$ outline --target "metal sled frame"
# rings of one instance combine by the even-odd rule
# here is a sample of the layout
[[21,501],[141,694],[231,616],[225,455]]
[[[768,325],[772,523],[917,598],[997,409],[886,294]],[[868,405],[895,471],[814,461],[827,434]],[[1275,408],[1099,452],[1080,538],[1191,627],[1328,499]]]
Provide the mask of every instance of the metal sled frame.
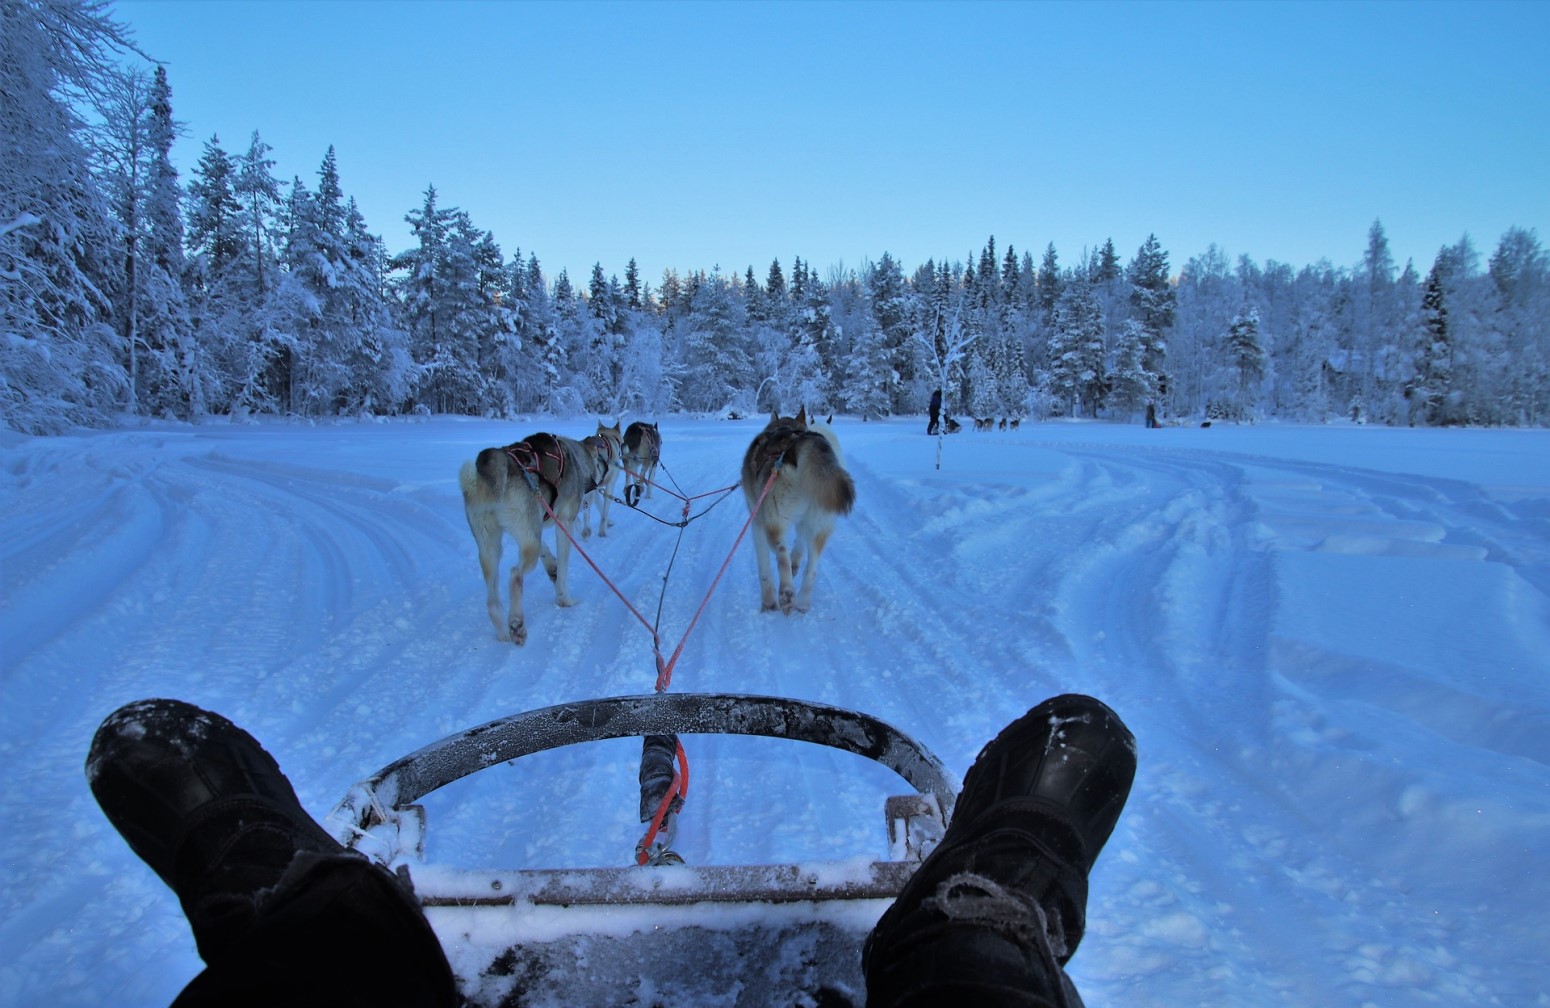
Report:
[[[505,923],[517,916],[566,914],[558,928],[572,933],[563,943],[521,942],[522,948],[485,949],[476,982],[464,975],[465,994],[477,1004],[521,1005],[543,988],[540,974],[564,974],[578,958],[588,963],[585,977],[567,976],[554,987],[569,1004],[616,1002],[663,958],[693,956],[702,974],[714,960],[749,988],[728,1005],[792,1004],[789,985],[859,995],[859,948],[866,931],[940,837],[956,800],[957,786],[938,759],[910,737],[875,717],[838,707],[783,698],[735,694],[666,693],[580,701],[512,715],[444,738],[388,765],[350,790],[328,819],[337,838],[408,877],[444,943],[478,942],[493,912]],[[544,869],[465,869],[424,865],[425,812],[418,799],[472,773],[551,748],[621,737],[671,734],[751,735],[804,741],[862,755],[897,772],[916,793],[887,798],[884,811],[892,860],[872,863],[860,871],[856,863]],[[651,932],[622,941],[588,935],[587,914],[624,906],[654,908]],[[790,962],[771,962],[770,948],[797,934],[805,947]],[[651,987],[670,1004],[674,988],[654,976]],[[857,901],[849,913],[824,913],[837,901]],[[702,926],[708,915],[747,923]],[[756,904],[766,911],[739,917],[736,908]]]

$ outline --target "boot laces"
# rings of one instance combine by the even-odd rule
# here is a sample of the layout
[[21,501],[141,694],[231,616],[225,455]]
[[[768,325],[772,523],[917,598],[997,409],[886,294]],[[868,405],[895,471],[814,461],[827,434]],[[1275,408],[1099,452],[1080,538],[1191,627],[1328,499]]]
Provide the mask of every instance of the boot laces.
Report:
[[1066,955],[1066,935],[1058,916],[1047,913],[1038,901],[1026,898],[985,876],[971,872],[961,872],[948,877],[938,887],[935,894],[923,900],[923,908],[935,910],[951,920],[982,925],[1007,935],[1021,944],[1034,946],[1054,960]]

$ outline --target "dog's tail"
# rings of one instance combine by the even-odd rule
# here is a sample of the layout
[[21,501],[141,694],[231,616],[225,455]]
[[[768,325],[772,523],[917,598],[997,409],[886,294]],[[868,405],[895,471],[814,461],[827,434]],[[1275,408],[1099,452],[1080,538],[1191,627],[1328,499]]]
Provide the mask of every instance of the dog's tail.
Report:
[[850,513],[855,503],[856,491],[853,479],[844,468],[829,441],[821,435],[815,433],[798,438],[793,447],[796,452],[795,462],[798,472],[798,483],[807,497],[820,509],[842,516]]
[[465,463],[460,472],[460,485],[466,500],[482,499],[497,500],[504,492],[512,463],[506,452],[500,448],[487,448],[480,451],[474,461]]

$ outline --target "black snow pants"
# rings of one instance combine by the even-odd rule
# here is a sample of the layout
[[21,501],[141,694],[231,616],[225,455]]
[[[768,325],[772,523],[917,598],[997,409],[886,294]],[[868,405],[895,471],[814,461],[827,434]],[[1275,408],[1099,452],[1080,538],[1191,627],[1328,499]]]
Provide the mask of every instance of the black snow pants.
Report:
[[219,933],[221,941],[206,957],[206,969],[184,988],[173,1008],[239,1008],[243,1006],[285,1006],[453,1008],[461,1003],[447,959],[419,904],[388,870],[354,854],[299,854],[279,884],[255,906],[225,907],[213,920],[203,911],[195,931],[204,953],[206,934]]

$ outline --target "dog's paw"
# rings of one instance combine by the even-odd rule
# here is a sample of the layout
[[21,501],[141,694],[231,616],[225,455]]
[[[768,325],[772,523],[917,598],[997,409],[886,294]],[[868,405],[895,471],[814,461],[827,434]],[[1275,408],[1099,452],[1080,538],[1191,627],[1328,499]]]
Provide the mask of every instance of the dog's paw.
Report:
[[527,639],[527,631],[524,620],[517,619],[512,621],[509,627],[509,640],[516,646],[520,646],[524,645]]

